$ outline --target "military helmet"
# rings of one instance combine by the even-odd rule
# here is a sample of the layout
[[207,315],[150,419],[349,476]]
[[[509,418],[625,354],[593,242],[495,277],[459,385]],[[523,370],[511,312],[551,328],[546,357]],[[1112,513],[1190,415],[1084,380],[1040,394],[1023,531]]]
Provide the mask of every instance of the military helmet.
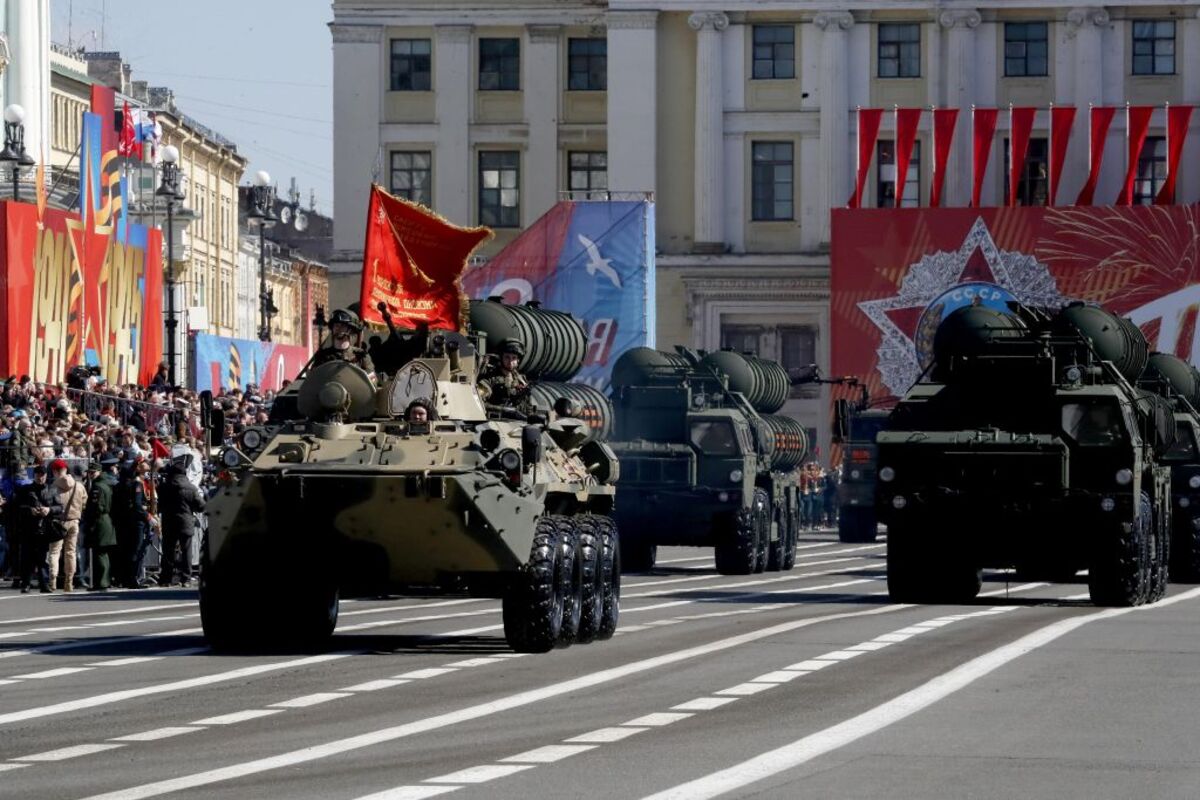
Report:
[[356,331],[361,331],[363,326],[361,321],[357,314],[347,309],[337,309],[332,314],[329,321],[330,326],[340,323],[348,326]]
[[514,354],[521,358],[525,357],[525,348],[523,344],[520,340],[510,338],[504,340],[500,346],[500,354]]

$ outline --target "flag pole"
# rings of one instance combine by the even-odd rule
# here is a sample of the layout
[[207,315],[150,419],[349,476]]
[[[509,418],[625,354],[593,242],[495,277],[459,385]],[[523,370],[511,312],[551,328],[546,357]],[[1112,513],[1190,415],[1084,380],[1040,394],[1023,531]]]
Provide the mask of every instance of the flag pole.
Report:
[[1054,189],[1054,116],[1053,112],[1054,108],[1054,104],[1052,100],[1049,104],[1049,122],[1048,126],[1049,134],[1049,143],[1047,163],[1049,168],[1048,181],[1048,205],[1053,207]]

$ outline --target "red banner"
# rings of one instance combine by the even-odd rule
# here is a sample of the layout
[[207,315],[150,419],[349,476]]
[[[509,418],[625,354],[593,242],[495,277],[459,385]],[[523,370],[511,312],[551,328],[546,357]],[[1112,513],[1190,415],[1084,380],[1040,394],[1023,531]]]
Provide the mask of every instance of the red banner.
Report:
[[1011,300],[1039,306],[1056,306],[1074,300],[1098,303],[1132,319],[1146,333],[1152,349],[1173,353],[1200,365],[1200,326],[1195,325],[1200,299],[1200,206],[1132,206],[1114,207],[834,210],[832,220],[832,374],[864,376],[873,396],[903,395],[930,362],[934,334],[942,318],[964,304],[983,304],[999,308]]
[[[27,374],[37,381],[53,383],[64,381],[67,370],[81,361],[99,365],[110,383],[150,383],[163,353],[161,232],[134,224],[123,240],[107,230],[86,230],[78,215],[47,208],[39,225],[37,208],[34,204],[0,202],[0,375]],[[88,327],[100,351],[89,349],[86,359],[73,359],[73,348]],[[86,303],[81,303],[78,283],[72,275],[90,275]]]
[[1127,108],[1127,120],[1128,166],[1122,189],[1117,200],[1117,205],[1131,205],[1134,194],[1135,182],[1137,178],[1139,160],[1147,135],[1154,107],[1149,106],[1132,106]]
[[1010,160],[1009,189],[1007,201],[1007,205],[1012,206],[1017,205],[1017,197],[1020,181],[1023,174],[1029,141],[1037,111],[1035,107],[1010,108]]
[[361,296],[361,314],[364,321],[382,324],[383,319],[377,305],[383,302],[397,326],[412,327],[419,322],[428,323],[431,328],[465,331],[467,306],[460,281],[471,253],[493,234],[488,228],[464,228],[455,225],[422,206],[391,195],[376,185],[372,185],[368,212]]
[[1175,189],[1179,166],[1192,112],[1194,106],[1169,106],[1167,113],[1168,122],[1167,131],[1168,157],[1168,173],[1165,181],[1154,201],[1156,205],[1168,205],[1175,202]]
[[857,172],[855,191],[848,204],[852,208],[861,208],[861,200],[875,147],[883,113],[882,109],[860,109],[858,111],[858,149]]
[[[921,108],[897,108],[895,112],[895,127],[896,131],[895,152],[895,166],[896,170],[895,185],[895,206],[901,206],[907,180],[908,168],[910,163],[921,115]],[[920,205],[919,195],[916,203]]]
[[991,147],[997,122],[998,110],[994,109],[972,109],[972,119],[974,144],[973,155],[973,174],[972,207],[979,207],[982,187],[987,165],[990,157]]
[[940,207],[941,194],[945,179],[945,174],[951,150],[959,109],[934,109],[933,114],[933,121],[934,159],[932,183],[929,203],[930,207]]
[[1091,107],[1090,115],[1089,175],[1076,200],[1076,206],[1088,206],[1093,204],[1095,190],[1098,183],[1108,130],[1116,111],[1115,107]]
[[1050,206],[1054,206],[1067,150],[1076,113],[1075,106],[1055,106],[1051,108],[1050,133],[1049,195],[1048,202]]

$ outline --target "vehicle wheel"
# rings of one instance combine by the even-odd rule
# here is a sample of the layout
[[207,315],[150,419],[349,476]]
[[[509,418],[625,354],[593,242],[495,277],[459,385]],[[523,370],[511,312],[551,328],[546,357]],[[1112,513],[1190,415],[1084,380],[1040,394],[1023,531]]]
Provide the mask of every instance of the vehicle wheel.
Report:
[[628,573],[638,573],[651,571],[656,563],[657,553],[657,546],[643,541],[623,539],[621,543],[622,550],[621,557],[622,569]]
[[595,521],[601,547],[600,552],[600,565],[603,578],[603,608],[599,628],[596,636],[597,640],[610,640],[615,632],[619,621],[621,580],[621,551],[617,526],[613,519],[603,516],[595,516]]
[[1096,546],[1089,572],[1089,591],[1093,604],[1100,606],[1132,606],[1142,604],[1148,595],[1150,550],[1148,544],[1151,515],[1149,499],[1144,493],[1131,523],[1117,523],[1115,531],[1101,537]]
[[564,584],[564,596],[563,619],[556,647],[568,647],[575,641],[581,626],[583,581],[582,562],[580,548],[579,531],[573,519],[568,517],[558,517],[557,521],[560,533],[560,567],[558,580]]
[[1151,559],[1151,575],[1147,602],[1157,602],[1165,595],[1169,579],[1170,538],[1169,531],[1165,529],[1164,522],[1170,519],[1169,510],[1165,512],[1161,500],[1159,505],[1153,513],[1153,535]]
[[939,580],[934,583],[935,602],[951,604],[961,604],[970,602],[977,596],[982,587],[982,569],[963,557],[949,556],[939,566]]
[[795,565],[797,550],[799,530],[799,524],[798,511],[793,508],[785,517],[788,535],[784,558],[783,569],[788,572],[793,569]]
[[[783,569],[788,536],[786,520],[780,516],[777,520],[772,517],[779,516],[777,508],[776,513],[769,517],[767,526],[768,540],[768,546],[767,571],[779,571]],[[778,538],[772,541],[770,539],[773,527],[778,534]]]
[[326,643],[336,628],[340,603],[339,592],[336,586],[318,586],[311,589],[302,597],[287,605],[282,606],[279,613],[285,621],[282,627],[287,645],[303,650],[318,649]]
[[877,538],[877,521],[875,509],[871,508],[852,506],[844,506],[839,513],[838,526],[839,540],[843,543],[874,543]]
[[262,606],[246,587],[254,584],[236,580],[233,576],[225,576],[212,565],[208,553],[207,538],[202,543],[202,554],[199,575],[199,601],[202,630],[207,643],[215,652],[247,652],[256,648],[263,648],[265,644],[260,638],[263,627],[256,613]]
[[756,516],[751,509],[741,509],[727,518],[725,527],[715,547],[715,560],[717,572],[724,575],[746,575],[754,572],[758,561],[759,527],[756,520]]
[[913,528],[894,525],[889,529],[887,545],[887,586],[890,600],[899,603],[921,603],[926,601],[929,583],[928,564],[926,549],[917,539]]
[[538,520],[528,562],[503,598],[502,611],[505,636],[510,647],[518,653],[543,653],[553,648],[561,633],[565,600],[566,583],[558,578],[561,572],[561,545],[558,527],[550,516]]
[[575,521],[579,535],[579,560],[582,574],[581,607],[580,623],[575,639],[576,643],[586,644],[596,640],[600,628],[604,609],[605,579],[603,563],[603,547],[596,519],[592,514],[578,516]]
[[762,573],[767,569],[769,557],[771,531],[770,527],[771,509],[770,500],[762,489],[755,489],[754,502],[755,516],[758,533],[757,555],[753,573]]

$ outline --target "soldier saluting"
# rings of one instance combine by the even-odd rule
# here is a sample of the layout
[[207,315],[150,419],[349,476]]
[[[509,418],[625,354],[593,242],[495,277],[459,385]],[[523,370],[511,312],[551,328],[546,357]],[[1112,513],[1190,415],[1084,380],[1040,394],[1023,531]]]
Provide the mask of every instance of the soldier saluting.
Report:
[[528,399],[530,387],[528,381],[519,370],[520,361],[525,356],[525,348],[519,340],[507,339],[501,344],[498,364],[494,362],[486,369],[478,383],[480,394],[488,404],[500,406],[515,406]]
[[309,365],[310,369],[331,361],[342,360],[354,364],[369,373],[374,373],[374,366],[368,354],[361,344],[363,325],[358,315],[347,309],[337,309],[330,318],[331,343],[317,351]]

